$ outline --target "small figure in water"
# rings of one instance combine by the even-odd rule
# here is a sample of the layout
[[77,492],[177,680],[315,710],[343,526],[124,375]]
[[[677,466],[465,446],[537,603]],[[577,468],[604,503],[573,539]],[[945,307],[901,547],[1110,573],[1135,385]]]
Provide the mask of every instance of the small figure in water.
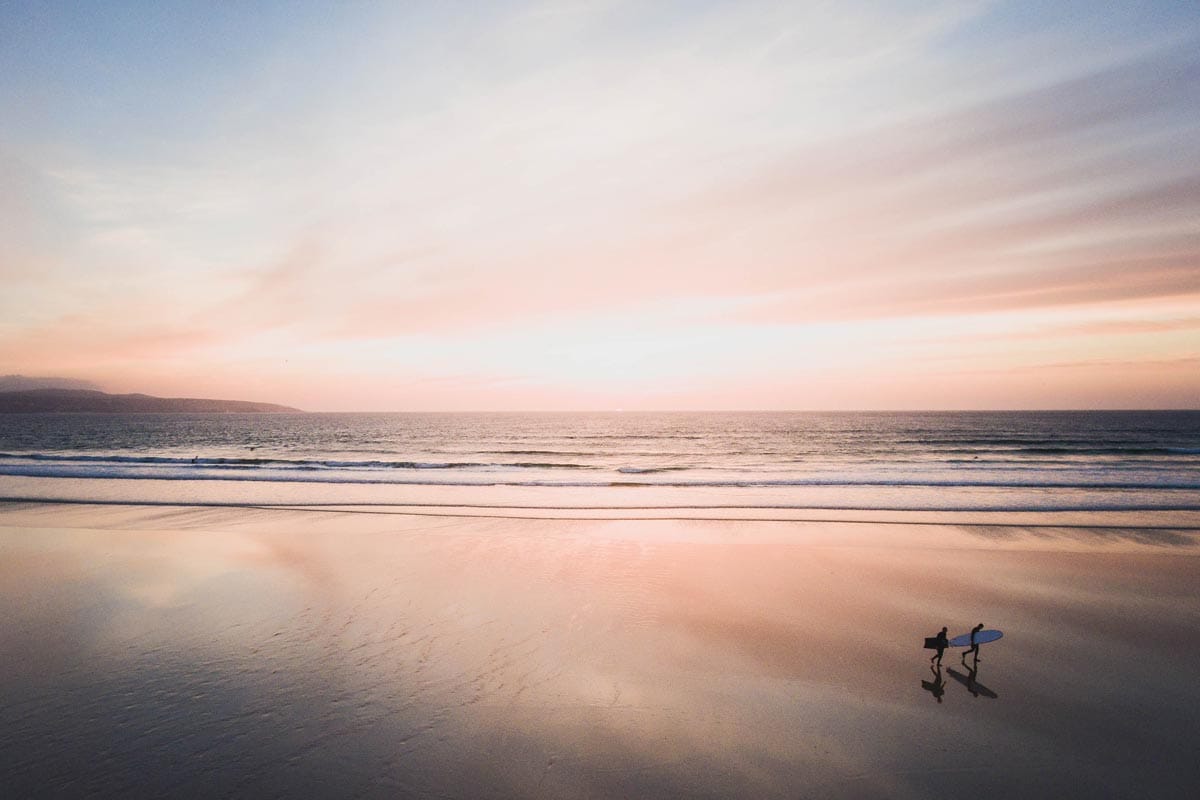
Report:
[[943,655],[945,650],[948,646],[947,627],[943,627],[935,638],[935,644],[936,654],[930,658],[931,663],[936,662],[940,668]]
[[962,660],[965,666],[966,660],[968,655],[973,655],[976,664],[979,659],[979,644],[976,640],[977,635],[984,627],[984,623],[980,623],[970,631],[970,648],[963,653]]

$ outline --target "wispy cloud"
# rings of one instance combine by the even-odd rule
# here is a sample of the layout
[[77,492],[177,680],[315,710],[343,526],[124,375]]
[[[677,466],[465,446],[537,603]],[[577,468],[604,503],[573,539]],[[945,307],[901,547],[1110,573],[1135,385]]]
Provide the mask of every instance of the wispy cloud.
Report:
[[[240,37],[230,16],[230,59],[216,61],[204,33],[177,34],[175,77],[148,75],[135,41],[110,58],[134,76],[124,89],[92,86],[95,104],[83,108],[77,91],[47,90],[42,102],[71,123],[59,128],[23,113],[0,131],[0,211],[18,230],[0,242],[1,348],[17,366],[177,382],[201,374],[300,392],[277,399],[311,407],[352,407],[405,374],[414,392],[386,396],[408,408],[445,404],[454,387],[477,395],[470,407],[616,402],[631,393],[702,407],[735,397],[720,384],[737,379],[774,406],[817,402],[796,387],[834,376],[847,388],[816,397],[850,403],[857,385],[890,396],[866,371],[889,375],[896,404],[921,402],[890,364],[925,363],[936,327],[947,362],[963,363],[981,335],[1024,341],[1031,318],[1060,351],[1079,347],[1087,325],[1113,324],[1102,336],[1152,338],[1174,358],[1191,327],[1171,327],[1200,297],[1200,22],[1165,5],[1139,17],[1108,8],[1083,21],[1040,6],[894,2],[867,4],[713,4],[697,7],[620,2],[495,5],[468,16],[437,8],[345,8],[326,21],[271,19],[272,34]],[[1118,327],[1111,310],[1134,306],[1155,328]],[[38,91],[11,75],[0,80],[0,98]],[[89,53],[59,52],[62,64],[85,64]],[[94,135],[105,124],[122,133],[119,140]]]

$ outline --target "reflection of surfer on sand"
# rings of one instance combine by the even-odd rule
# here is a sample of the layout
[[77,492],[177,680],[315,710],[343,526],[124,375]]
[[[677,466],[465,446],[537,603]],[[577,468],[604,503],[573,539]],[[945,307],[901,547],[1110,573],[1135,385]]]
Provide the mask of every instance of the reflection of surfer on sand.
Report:
[[977,666],[968,667],[968,673],[966,683],[966,687],[973,696],[978,697],[980,694],[976,680],[978,670]]
[[987,687],[977,682],[977,674],[978,670],[977,666],[967,666],[968,674],[964,675],[952,668],[948,668],[949,675],[957,681],[966,687],[969,692],[976,698],[981,697],[992,699],[998,699],[998,694]]
[[942,698],[945,693],[945,682],[941,672],[940,665],[936,667],[931,666],[931,670],[934,674],[935,680],[931,681],[923,680],[921,682],[922,688],[932,693],[938,703],[942,703]]

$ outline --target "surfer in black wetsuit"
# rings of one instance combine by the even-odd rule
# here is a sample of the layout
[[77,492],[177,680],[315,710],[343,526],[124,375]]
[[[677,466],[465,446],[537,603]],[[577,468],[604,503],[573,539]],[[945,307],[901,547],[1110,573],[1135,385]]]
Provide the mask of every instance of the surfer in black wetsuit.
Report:
[[979,659],[979,644],[976,640],[977,635],[984,627],[984,623],[980,623],[970,631],[970,648],[963,653],[962,660],[965,666],[966,660],[968,655],[973,655],[976,664]]
[[934,639],[934,643],[936,651],[935,655],[931,657],[931,663],[936,662],[940,668],[943,655],[945,650],[948,646],[947,627],[943,627]]

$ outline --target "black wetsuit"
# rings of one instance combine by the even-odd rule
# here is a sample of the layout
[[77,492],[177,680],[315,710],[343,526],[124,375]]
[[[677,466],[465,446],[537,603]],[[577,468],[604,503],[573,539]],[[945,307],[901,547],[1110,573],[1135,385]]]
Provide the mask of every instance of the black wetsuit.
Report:
[[976,640],[978,634],[982,629],[982,624],[971,630],[970,643],[970,647],[962,656],[964,663],[968,655],[973,655],[976,660],[978,660],[979,650],[979,644]]
[[931,658],[931,662],[936,660],[940,664],[945,650],[948,646],[948,640],[945,632],[939,632],[935,638],[935,643],[936,655]]

